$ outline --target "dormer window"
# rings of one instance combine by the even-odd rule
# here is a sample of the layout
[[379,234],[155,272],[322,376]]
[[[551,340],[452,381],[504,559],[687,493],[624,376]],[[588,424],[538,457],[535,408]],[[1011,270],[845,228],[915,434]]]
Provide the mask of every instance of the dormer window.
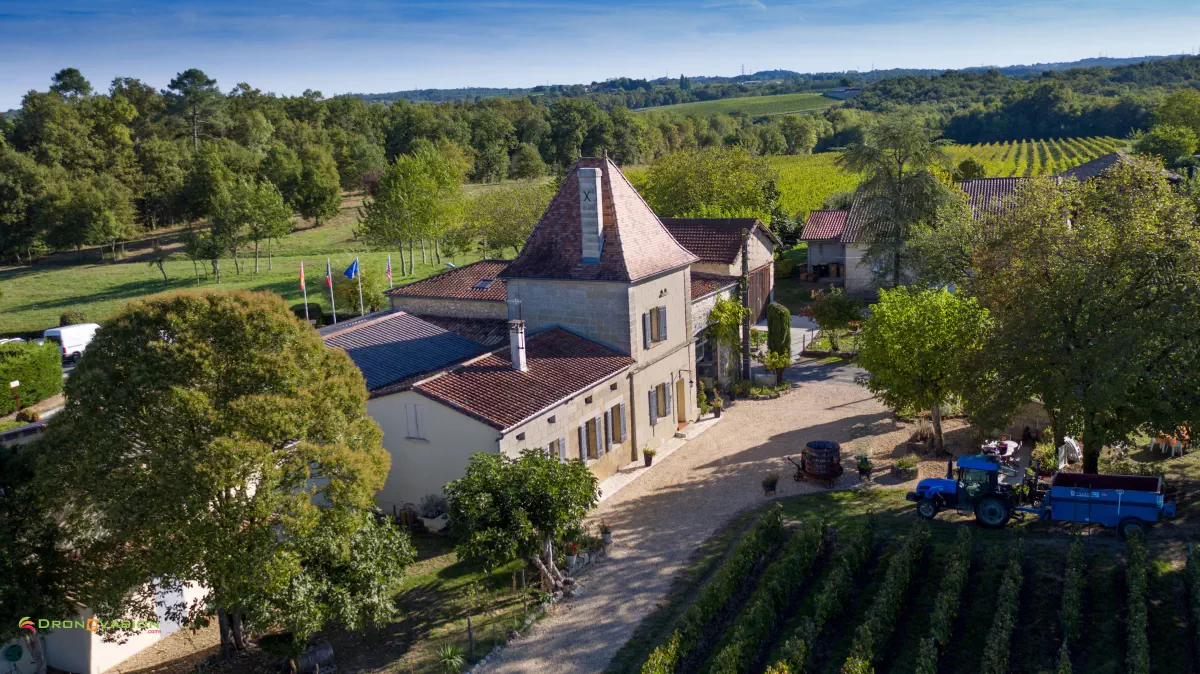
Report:
[[471,290],[478,291],[486,291],[493,285],[496,280],[495,278],[483,278],[478,280]]

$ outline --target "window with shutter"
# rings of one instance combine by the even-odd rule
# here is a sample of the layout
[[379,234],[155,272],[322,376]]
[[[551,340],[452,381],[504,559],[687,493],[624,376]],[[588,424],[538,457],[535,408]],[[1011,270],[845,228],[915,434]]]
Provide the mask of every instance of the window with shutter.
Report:
[[604,413],[604,442],[602,446],[605,452],[609,451],[613,442],[613,422],[614,420],[611,411],[606,410]]
[[664,400],[663,409],[663,416],[670,416],[672,412],[672,385],[668,383],[663,385]]
[[558,454],[560,461],[564,463],[567,462],[567,440],[566,436],[563,436],[558,439]]
[[657,338],[659,341],[663,341],[667,339],[667,310],[666,306],[661,306],[657,308],[658,318],[658,331]]
[[586,432],[585,425],[580,425],[578,428],[579,450],[579,459],[586,461],[587,459],[587,453]]
[[593,458],[598,458],[604,454],[603,433],[603,416],[599,415],[592,420],[594,446],[592,453]]
[[619,415],[620,417],[620,427],[619,442],[625,442],[628,438],[628,417],[625,403],[621,403]]
[[651,389],[649,392],[649,419],[652,426],[657,424],[658,414],[658,400],[657,389]]
[[652,343],[651,320],[651,316],[649,312],[646,312],[642,314],[644,348],[649,349]]

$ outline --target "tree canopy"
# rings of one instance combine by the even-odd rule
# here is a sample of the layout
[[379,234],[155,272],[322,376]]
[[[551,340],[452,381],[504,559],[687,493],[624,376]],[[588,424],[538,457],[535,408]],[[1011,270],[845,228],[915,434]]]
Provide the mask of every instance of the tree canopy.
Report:
[[379,429],[366,413],[366,391],[360,372],[343,352],[326,348],[314,330],[291,315],[279,297],[265,293],[178,293],[131,303],[100,330],[67,385],[67,405],[50,426],[39,450],[39,493],[60,515],[67,543],[76,550],[88,583],[73,589],[74,596],[102,618],[154,618],[156,592],[194,581],[210,590],[202,599],[165,605],[168,616],[194,627],[219,619],[223,652],[244,648],[249,634],[279,627],[293,634],[295,647],[329,621],[356,628],[392,615],[395,586],[414,554],[406,535],[373,514],[375,491],[383,485],[390,462]]

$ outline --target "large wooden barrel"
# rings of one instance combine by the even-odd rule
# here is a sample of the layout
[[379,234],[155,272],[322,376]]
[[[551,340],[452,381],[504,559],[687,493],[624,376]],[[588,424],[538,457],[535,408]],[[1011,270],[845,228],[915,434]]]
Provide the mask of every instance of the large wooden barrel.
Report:
[[838,477],[841,473],[840,444],[830,441],[813,441],[808,442],[803,452],[805,473],[813,478],[832,479]]

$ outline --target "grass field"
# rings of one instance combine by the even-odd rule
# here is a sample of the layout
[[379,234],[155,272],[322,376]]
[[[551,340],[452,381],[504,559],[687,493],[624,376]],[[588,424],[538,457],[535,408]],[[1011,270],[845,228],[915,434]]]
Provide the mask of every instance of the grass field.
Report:
[[641,109],[635,112],[660,111],[668,111],[685,115],[708,116],[720,114],[728,114],[738,111],[751,116],[776,115],[820,111],[839,102],[834,99],[811,93],[795,93],[766,96],[756,96],[695,102]]
[[[117,263],[98,261],[98,250],[85,250],[82,264],[74,253],[56,255],[45,265],[0,268],[0,336],[29,335],[57,325],[59,316],[68,309],[82,310],[89,321],[100,322],[120,309],[127,301],[155,293],[193,288],[230,290],[237,289],[270,290],[282,295],[290,304],[303,301],[298,281],[300,261],[304,261],[309,301],[322,304],[327,313],[331,303],[323,280],[326,258],[331,261],[335,274],[340,273],[358,256],[365,273],[384,276],[387,252],[372,252],[353,235],[358,199],[352,198],[345,201],[340,214],[318,228],[305,221],[297,224],[304,228],[279,242],[269,263],[264,250],[257,275],[254,271],[252,251],[240,275],[235,273],[232,259],[221,260],[222,283],[217,284],[210,271],[207,280],[201,269],[201,282],[197,284],[192,263],[175,251],[176,259],[166,263],[167,280],[144,258],[150,243],[126,244],[127,258]],[[475,254],[444,257],[441,266],[431,259],[423,265],[419,249],[415,257],[416,276],[400,277],[399,252],[393,253],[394,283],[399,284],[428,276],[444,269],[444,262],[450,261],[459,265],[479,259]],[[169,250],[179,251],[172,232],[162,236]]]
[[[779,500],[794,537],[802,527],[823,518],[831,529],[824,548],[805,569],[789,568],[792,594],[770,600],[780,607],[765,624],[762,611],[752,615],[756,592],[770,582],[775,591],[783,590],[779,574],[772,575],[772,565],[787,569],[786,543],[763,558],[708,626],[688,659],[698,673],[759,672],[785,658],[784,643],[804,631],[799,627],[813,616],[820,595],[829,585],[836,558],[872,513],[878,526],[869,555],[853,577],[852,586],[810,644],[806,671],[837,674],[867,635],[877,674],[917,672],[923,645],[929,642],[935,606],[946,585],[946,570],[960,530],[969,528],[971,539],[964,589],[951,602],[958,616],[951,619],[951,639],[937,651],[935,670],[943,674],[989,671],[1030,674],[1056,671],[1063,639],[1062,609],[1071,527],[1028,520],[998,531],[980,528],[968,518],[942,512],[929,526],[929,543],[922,546],[902,586],[897,588],[892,568],[917,519],[901,489],[868,489],[802,496]],[[1146,566],[1131,568],[1128,548],[1108,529],[1092,528],[1082,537],[1083,567],[1079,625],[1068,652],[1076,672],[1124,672],[1133,636],[1126,618],[1132,610],[1146,610],[1151,672],[1195,672],[1197,636],[1188,611],[1184,564],[1192,527],[1181,524],[1154,528],[1146,542]],[[634,674],[642,669],[652,649],[665,643],[684,615],[752,523],[747,514],[699,550],[659,610],[642,623],[605,674]],[[1009,552],[1018,540],[1024,545],[1018,558],[1023,577],[1009,595],[1013,618],[1010,634],[997,629],[995,616],[1004,603],[1000,588],[1011,566]],[[743,649],[736,670],[721,664],[720,651],[741,636]],[[1200,462],[1195,456],[1169,462],[1168,476],[1181,472],[1193,476]],[[899,608],[893,619],[887,619],[878,597],[898,596]],[[1129,572],[1146,573],[1146,592],[1130,592]],[[1002,653],[1008,662],[1000,670],[988,670],[981,662]]]

